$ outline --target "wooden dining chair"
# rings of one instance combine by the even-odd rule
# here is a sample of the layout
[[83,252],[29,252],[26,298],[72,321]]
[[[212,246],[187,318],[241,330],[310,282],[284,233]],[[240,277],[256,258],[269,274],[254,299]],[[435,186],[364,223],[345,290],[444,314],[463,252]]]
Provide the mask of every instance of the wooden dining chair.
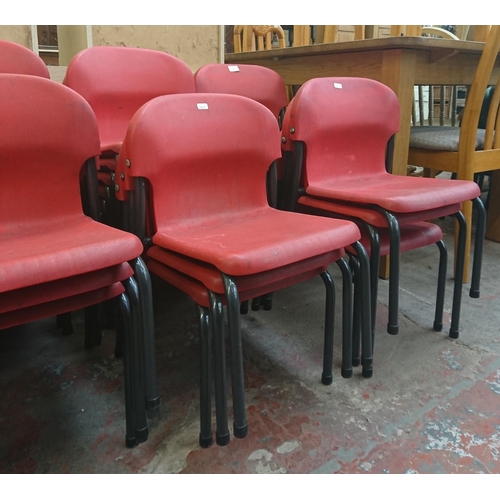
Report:
[[[412,113],[412,124],[422,126],[427,124],[431,126],[434,124],[434,119],[439,120],[439,125],[451,124],[454,127],[457,123],[457,94],[458,90],[456,85],[451,86],[439,85],[416,85],[415,90],[417,97],[413,102]],[[459,40],[460,38],[450,31],[438,26],[421,26],[420,35],[424,36]],[[427,102],[427,107],[424,103]]]
[[284,31],[280,26],[274,25],[235,25],[233,29],[234,49],[235,53],[252,51],[257,50],[271,50],[273,47],[273,40],[277,38],[277,45],[280,49],[285,47],[285,35]]
[[353,40],[365,39],[365,25],[316,25],[316,43],[328,43]]
[[[478,129],[478,124],[486,89],[490,83],[493,69],[500,50],[500,26],[492,26],[490,30],[466,100],[460,127],[444,126],[422,127],[412,127],[410,135],[410,145],[408,163],[432,171],[443,171],[455,173],[458,180],[474,180],[474,174],[500,169],[500,141],[498,112],[500,105],[500,92],[497,81],[496,90],[493,94],[488,112],[488,118],[485,129]],[[467,277],[470,248],[472,209],[471,203],[466,203],[463,210],[468,226],[468,230],[465,273]],[[488,231],[495,231],[491,218],[488,219]]]

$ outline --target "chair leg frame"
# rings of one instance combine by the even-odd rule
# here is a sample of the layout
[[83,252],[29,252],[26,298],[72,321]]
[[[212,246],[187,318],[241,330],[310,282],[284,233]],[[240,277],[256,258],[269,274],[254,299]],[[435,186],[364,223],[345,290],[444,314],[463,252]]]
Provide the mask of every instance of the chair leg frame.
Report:
[[224,285],[227,307],[231,372],[234,422],[233,429],[234,436],[238,438],[243,438],[247,436],[248,432],[248,426],[246,418],[246,412],[243,363],[241,331],[240,316],[240,304],[238,291],[234,279],[224,273],[221,273],[222,280]]
[[208,290],[210,305],[210,324],[212,335],[214,367],[215,401],[216,415],[216,443],[220,446],[224,446],[228,444],[230,440],[230,435],[228,427],[227,406],[226,373],[225,348],[225,341],[223,325],[223,310],[221,297],[214,293]]
[[143,356],[141,315],[139,293],[139,288],[133,277],[123,281],[126,293],[121,295],[120,305],[122,310],[125,346],[124,361],[126,404],[126,413],[129,418],[133,415],[132,423],[127,422],[126,446],[131,448],[147,440],[148,434],[147,415],[144,402],[145,396],[143,374]]
[[447,257],[448,253],[445,244],[443,240],[439,240],[436,244],[440,252],[440,255],[438,271],[438,280],[436,296],[435,313],[433,328],[436,331],[442,331],[443,325],[443,316],[445,292],[445,287],[447,268]]
[[150,276],[144,261],[140,257],[131,263],[134,270],[134,276],[138,286],[139,291],[141,322],[143,333],[143,367],[145,386],[145,403],[149,418],[159,418],[160,401],[157,374],[155,348],[155,338],[153,308],[152,286]]
[[198,321],[200,341],[200,426],[199,443],[202,448],[207,448],[211,446],[213,442],[211,423],[211,408],[212,372],[212,361],[211,363],[212,350],[211,346],[212,340],[211,323],[209,317],[209,309],[196,305],[198,316]]
[[[373,332],[371,324],[371,297],[370,274],[370,265],[367,253],[363,246],[358,241],[351,245],[356,254],[356,258],[359,264],[355,285],[355,302],[358,301],[358,311],[360,316],[361,324],[361,337],[362,349],[361,357],[362,373],[363,377],[368,378],[373,375]],[[358,288],[358,292],[356,295],[356,288]],[[353,365],[355,364],[353,359]]]

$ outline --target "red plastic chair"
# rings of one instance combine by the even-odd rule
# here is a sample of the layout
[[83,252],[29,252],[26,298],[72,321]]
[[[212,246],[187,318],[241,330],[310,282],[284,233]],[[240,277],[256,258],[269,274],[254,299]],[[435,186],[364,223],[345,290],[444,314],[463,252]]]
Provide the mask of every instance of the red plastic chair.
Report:
[[[271,69],[262,66],[252,65],[207,64],[198,69],[194,76],[196,91],[200,93],[224,93],[244,96],[252,99],[264,105],[271,111],[278,121],[280,128],[288,100],[285,83],[280,75]],[[271,206],[278,207],[283,196],[283,189],[284,165],[281,158],[274,161],[268,172],[267,181],[268,199]],[[272,306],[272,300],[270,296],[255,298],[252,302],[252,310],[259,310],[262,304],[265,310],[270,310]],[[242,303],[242,311],[248,311],[248,305]]]
[[[231,361],[235,437],[244,437],[247,432],[245,410],[239,310],[240,301],[267,293],[320,274],[327,288],[327,302],[332,303],[333,283],[325,268],[341,258],[346,245],[353,245],[359,252],[364,274],[366,289],[369,281],[367,255],[357,241],[360,235],[358,228],[351,222],[312,217],[277,210],[268,206],[266,190],[266,174],[270,164],[280,155],[280,135],[277,122],[271,112],[262,105],[246,97],[224,94],[186,94],[159,97],[144,105],[132,119],[117,163],[118,197],[129,200],[132,212],[138,215],[137,199],[149,193],[153,220],[151,234],[145,234],[139,223],[131,224],[128,229],[141,235],[147,247],[146,259],[149,269],[187,292],[200,306],[207,307],[208,300],[192,291],[192,280],[227,304]],[[371,376],[371,338],[369,292],[364,303],[366,313],[363,334],[363,375]],[[331,383],[333,336],[333,316],[330,324],[325,325],[325,343],[323,383]],[[342,376],[350,376],[350,325],[345,320],[344,343]],[[224,445],[230,437],[218,423],[217,442]],[[185,280],[183,284],[173,282],[172,274]],[[222,336],[218,326],[212,324],[214,335]],[[326,317],[333,314],[331,307],[326,307]],[[146,184],[147,191],[138,188],[140,182]],[[221,344],[217,350],[221,358]]]
[[9,73],[30,75],[42,77],[46,78],[50,78],[49,71],[45,63],[39,56],[29,49],[19,44],[4,40],[0,40],[0,73]]
[[80,193],[80,171],[85,168],[88,179],[95,178],[95,160],[100,151],[97,126],[93,112],[83,98],[73,91],[47,79],[26,75],[0,74],[0,113],[7,124],[0,135],[0,164],[2,181],[0,189],[0,329],[90,306],[118,297],[124,316],[125,348],[126,446],[132,447],[147,439],[147,410],[157,410],[159,403],[154,358],[150,353],[154,341],[151,304],[147,302],[150,291],[149,275],[140,257],[143,247],[137,236],[104,225],[83,214]]
[[[400,228],[410,224],[448,215],[455,215],[459,223],[453,310],[450,336],[457,339],[459,332],[459,317],[465,248],[466,223],[461,211],[461,203],[472,199],[478,208],[479,219],[477,227],[474,265],[471,290],[471,296],[479,296],[479,287],[485,215],[478,186],[474,182],[397,176],[389,174],[385,159],[390,157],[391,139],[399,128],[399,106],[396,95],[387,87],[375,81],[361,78],[319,78],[310,80],[303,85],[287,109],[283,130],[283,148],[294,151],[292,175],[288,177],[287,209],[302,211],[320,210],[324,213],[360,220],[376,228],[388,228],[390,267],[388,333],[398,334],[399,264],[402,232]],[[409,246],[413,248],[429,244],[429,238],[414,235],[417,239]]]
[[[221,64],[208,64],[198,69],[194,76],[197,93],[224,93],[245,96],[263,104],[271,111],[278,121],[280,128],[288,101],[286,86],[281,76],[273,70],[262,66],[241,64],[237,65]],[[282,180],[284,176],[284,166],[280,158],[271,167],[268,174],[268,195],[269,203],[274,207],[278,206],[283,195],[282,190]]]
[[129,123],[133,115],[144,103],[157,96],[178,93],[195,93],[195,87],[193,74],[187,65],[179,59],[162,51],[130,47],[96,46],[84,50],[73,57],[68,66],[63,83],[77,92],[85,98],[95,113],[99,129],[101,155],[98,175],[100,183],[99,187],[101,199],[106,206],[101,209],[105,215],[104,221],[120,228],[119,213],[113,191],[115,187],[113,182],[116,157],[120,150]]

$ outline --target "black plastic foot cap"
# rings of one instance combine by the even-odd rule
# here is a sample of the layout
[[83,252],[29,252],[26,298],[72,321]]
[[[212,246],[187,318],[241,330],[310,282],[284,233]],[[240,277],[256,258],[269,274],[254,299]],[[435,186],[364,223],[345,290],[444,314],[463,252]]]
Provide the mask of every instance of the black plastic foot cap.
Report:
[[392,335],[397,335],[399,332],[399,326],[397,325],[392,325],[388,324],[387,327],[387,333],[391,334]]
[[353,358],[352,361],[352,366],[354,367],[358,367],[360,364],[360,359],[359,357],[357,358]]
[[126,447],[130,449],[134,448],[135,447],[139,444],[136,438],[135,437],[131,438],[128,438],[127,436],[126,441]]
[[473,290],[471,289],[469,293],[469,296],[472,298],[476,299],[480,297],[480,291],[478,290]]
[[248,434],[248,425],[246,424],[242,427],[234,427],[233,430],[234,436],[239,439],[241,439],[245,438]]
[[199,442],[201,448],[209,448],[213,443],[213,438],[211,435],[208,437],[202,437],[200,433]]
[[331,385],[333,380],[333,375],[328,375],[322,374],[321,381],[323,385]]
[[222,436],[216,433],[216,441],[217,445],[222,446],[226,446],[228,445],[230,441],[230,436],[228,431],[227,434],[226,434]]
[[346,378],[351,378],[353,374],[353,372],[352,368],[341,368],[341,375],[342,377],[348,379]]
[[136,431],[136,439],[138,443],[142,443],[146,441],[148,437],[148,427],[145,427],[145,428],[137,430]]
[[450,330],[449,335],[450,338],[454,339],[458,339],[459,337],[459,331],[454,331]]
[[159,409],[160,407],[160,399],[161,398],[157,397],[156,398],[148,400],[146,400],[146,409],[149,411],[154,411]]
[[365,362],[365,364],[362,369],[362,376],[365,378],[371,378],[373,374],[373,367],[372,362]]
[[434,322],[433,327],[434,331],[438,331],[438,332],[442,331],[443,327],[443,323],[440,323]]

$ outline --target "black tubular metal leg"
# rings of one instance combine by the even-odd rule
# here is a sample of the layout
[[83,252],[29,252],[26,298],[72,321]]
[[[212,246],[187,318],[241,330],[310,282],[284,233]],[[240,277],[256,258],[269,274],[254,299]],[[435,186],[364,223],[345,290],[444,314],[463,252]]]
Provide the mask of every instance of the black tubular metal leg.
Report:
[[324,337],[323,362],[323,369],[321,381],[324,385],[331,385],[333,378],[332,373],[334,341],[334,324],[335,302],[335,290],[333,281],[328,271],[325,271],[320,274],[326,289],[325,312]]
[[435,317],[433,327],[434,331],[442,331],[443,325],[443,315],[444,305],[445,289],[447,266],[447,250],[444,242],[441,240],[435,243],[438,246],[440,253],[438,277],[435,312]]
[[142,329],[143,333],[142,337],[143,367],[145,386],[146,407],[149,418],[155,418],[159,417],[160,400],[157,376],[155,346],[152,287],[150,276],[144,261],[139,257],[133,262],[134,276],[137,282],[139,290],[140,306]]
[[370,239],[370,274],[371,296],[372,318],[371,316],[373,334],[372,335],[372,342],[374,342],[374,337],[376,320],[376,316],[378,293],[378,276],[380,264],[380,239],[379,234],[375,227],[368,224],[365,225],[369,233]]
[[197,305],[200,343],[200,428],[199,443],[202,448],[207,448],[211,446],[213,441],[212,435],[211,418],[211,397],[212,381],[211,344],[212,342],[209,315],[209,310],[201,306]]
[[474,250],[474,256],[472,273],[471,284],[469,295],[472,298],[480,298],[480,283],[482,264],[483,247],[484,243],[486,226],[486,212],[485,207],[481,199],[479,197],[473,200],[475,208],[477,209],[477,217]]
[[451,323],[449,335],[450,337],[455,339],[459,337],[459,327],[461,303],[463,283],[465,253],[467,233],[467,223],[462,213],[463,212],[457,212],[455,216],[459,224],[457,249],[456,254],[456,262],[454,288],[452,306]]
[[384,214],[387,220],[390,238],[390,261],[389,265],[390,269],[389,282],[388,320],[387,331],[390,335],[395,335],[399,333],[398,317],[399,313],[399,275],[400,243],[400,233],[399,224],[395,216],[388,212],[377,207],[380,212]]
[[234,423],[233,431],[236,438],[244,438],[248,433],[248,427],[246,417],[245,392],[244,385],[243,360],[239,308],[239,296],[236,285],[233,279],[227,275],[221,273],[222,278],[224,285],[227,304],[227,309],[229,332],[229,338],[231,359],[232,388]]
[[100,303],[95,305],[89,306],[84,309],[85,327],[85,338],[84,345],[86,349],[97,347],[101,345],[102,339],[102,332],[99,317]]
[[62,329],[63,336],[64,335],[70,335],[73,333],[73,329],[71,312],[66,312],[68,313],[64,313],[57,316],[57,327]]
[[361,350],[360,340],[361,336],[361,294],[360,273],[359,261],[351,255],[349,262],[354,282],[353,318],[352,321],[352,366],[356,367],[360,365],[361,360],[360,356]]
[[214,366],[215,397],[216,419],[216,443],[220,446],[224,446],[228,444],[230,440],[230,436],[228,427],[227,404],[226,379],[225,344],[223,325],[223,311],[221,299],[218,295],[208,290],[210,305],[210,327],[212,332],[213,344]]
[[341,374],[343,378],[348,378],[352,377],[352,355],[353,351],[352,344],[353,340],[352,319],[352,272],[344,259],[340,259],[336,262],[341,271],[343,279],[342,283],[342,361]]
[[359,281],[357,281],[361,289],[360,294],[361,324],[362,349],[361,360],[363,377],[368,378],[373,375],[373,342],[371,322],[371,304],[370,269],[369,260],[365,249],[359,242],[355,242],[352,246],[356,253],[359,261]]
[[147,416],[145,404],[145,387],[143,363],[144,358],[142,337],[143,331],[139,289],[136,281],[132,277],[122,281],[129,299],[131,311],[132,325],[130,338],[125,337],[125,357],[129,356],[133,367],[134,377],[133,385],[134,391],[134,403],[136,410],[136,437],[138,444],[147,440],[148,434]]
[[135,370],[132,353],[130,351],[130,346],[132,342],[130,301],[124,292],[120,297],[119,301],[121,313],[118,317],[118,323],[117,328],[123,331],[125,342],[125,351],[123,359],[124,365],[124,381],[125,403],[126,425],[126,444],[127,448],[133,448],[139,444],[136,438],[136,415],[137,411],[135,401],[135,378],[137,375],[137,370]]

